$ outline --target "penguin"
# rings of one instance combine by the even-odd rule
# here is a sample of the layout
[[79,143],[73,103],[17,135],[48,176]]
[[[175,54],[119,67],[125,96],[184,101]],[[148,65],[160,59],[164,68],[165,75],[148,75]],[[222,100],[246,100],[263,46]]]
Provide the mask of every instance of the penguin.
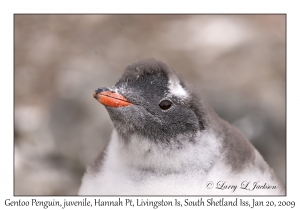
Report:
[[163,62],[153,59],[143,59],[128,65],[120,79],[115,86],[98,88],[93,95],[96,100],[105,106],[114,127],[110,140],[105,149],[87,169],[82,179],[82,183],[79,189],[78,195],[284,195],[285,191],[274,172],[268,165],[260,154],[244,136],[233,126],[219,117],[177,73]]

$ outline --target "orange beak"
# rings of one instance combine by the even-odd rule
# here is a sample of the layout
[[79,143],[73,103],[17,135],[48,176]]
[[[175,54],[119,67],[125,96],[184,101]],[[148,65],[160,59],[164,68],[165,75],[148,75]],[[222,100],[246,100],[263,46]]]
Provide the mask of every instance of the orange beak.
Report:
[[94,92],[93,96],[96,100],[102,104],[107,106],[114,107],[128,106],[132,104],[132,103],[128,102],[126,98],[119,94],[109,91],[105,91],[98,93]]

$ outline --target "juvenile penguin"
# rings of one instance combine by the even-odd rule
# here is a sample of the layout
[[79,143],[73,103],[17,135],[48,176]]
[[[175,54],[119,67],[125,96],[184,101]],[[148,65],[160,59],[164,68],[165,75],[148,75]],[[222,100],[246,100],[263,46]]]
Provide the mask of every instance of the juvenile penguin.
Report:
[[127,67],[121,78],[114,87],[97,89],[94,93],[94,97],[105,106],[112,121],[114,128],[111,138],[106,148],[90,166],[88,166],[79,191],[79,195],[243,195],[247,194],[258,195],[280,195],[285,193],[274,173],[259,153],[243,135],[234,127],[217,116],[215,112],[197,96],[173,70],[162,62],[152,59],[146,59],[135,62]]

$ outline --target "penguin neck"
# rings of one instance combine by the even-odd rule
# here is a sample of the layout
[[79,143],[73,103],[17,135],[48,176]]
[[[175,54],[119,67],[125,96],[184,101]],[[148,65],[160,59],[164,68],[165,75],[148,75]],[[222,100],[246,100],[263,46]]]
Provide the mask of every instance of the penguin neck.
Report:
[[223,143],[223,141],[226,137],[225,130],[226,132],[226,129],[224,123],[226,124],[224,120],[218,116],[218,114],[213,110],[211,106],[204,102],[202,102],[202,106],[203,110],[206,110],[203,113],[204,116],[203,117],[205,120],[205,124],[206,128],[205,129],[210,131],[207,133],[213,133],[220,141],[220,143]]
[[173,173],[189,173],[196,170],[198,174],[206,174],[219,158],[222,146],[221,144],[221,140],[208,131],[195,133],[195,141],[191,141],[180,136],[177,137],[181,140],[179,147],[175,142],[171,142],[169,146],[163,146],[155,142],[137,135],[132,135],[129,142],[122,139],[118,133],[114,130],[107,154],[110,154],[109,160],[114,160],[109,162],[115,165],[115,167],[125,167],[131,170],[135,170],[163,175]]

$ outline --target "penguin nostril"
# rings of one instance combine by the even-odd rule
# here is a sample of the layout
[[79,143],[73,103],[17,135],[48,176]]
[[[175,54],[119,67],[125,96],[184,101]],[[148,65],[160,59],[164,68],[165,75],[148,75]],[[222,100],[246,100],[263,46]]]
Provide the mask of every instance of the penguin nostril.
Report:
[[161,101],[159,105],[162,110],[166,110],[170,108],[172,104],[172,102],[168,100],[164,100],[162,101]]

